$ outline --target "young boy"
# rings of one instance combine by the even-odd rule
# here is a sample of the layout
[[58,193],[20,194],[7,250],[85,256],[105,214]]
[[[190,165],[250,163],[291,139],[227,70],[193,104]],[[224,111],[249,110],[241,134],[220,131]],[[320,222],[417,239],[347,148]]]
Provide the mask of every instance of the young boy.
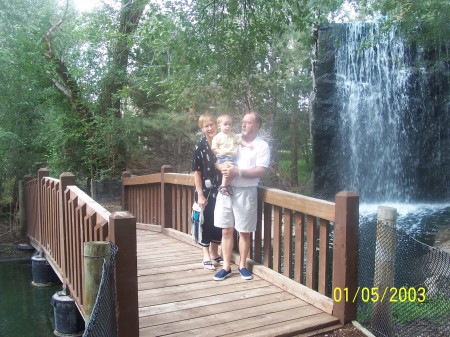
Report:
[[[217,122],[220,131],[213,139],[211,148],[215,155],[216,155],[218,164],[222,164],[226,162],[230,162],[236,165],[236,161],[238,146],[239,145],[246,147],[252,148],[252,145],[242,140],[241,136],[235,134],[232,130],[233,123],[231,115],[222,115],[218,117]],[[220,193],[227,195],[232,195],[232,190],[230,184],[229,178],[222,177],[222,183],[219,189]]]

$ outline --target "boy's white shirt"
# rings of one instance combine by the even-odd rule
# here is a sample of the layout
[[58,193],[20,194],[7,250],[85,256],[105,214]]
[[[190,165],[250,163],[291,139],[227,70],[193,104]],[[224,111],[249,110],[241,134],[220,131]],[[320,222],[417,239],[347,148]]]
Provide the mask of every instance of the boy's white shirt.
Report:
[[241,136],[231,132],[227,134],[223,133],[224,132],[220,132],[213,138],[211,147],[213,151],[219,151],[222,155],[224,150],[226,151],[226,155],[236,156],[238,152],[238,145],[241,140]]

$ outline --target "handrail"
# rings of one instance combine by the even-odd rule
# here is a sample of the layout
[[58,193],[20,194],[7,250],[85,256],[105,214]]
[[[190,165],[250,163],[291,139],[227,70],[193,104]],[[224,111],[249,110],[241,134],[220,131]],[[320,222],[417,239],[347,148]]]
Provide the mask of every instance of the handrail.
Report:
[[[342,289],[347,288],[350,295],[357,290],[357,277],[358,223],[358,212],[359,198],[354,192],[342,192],[336,195],[336,203],[266,187],[259,186],[258,191],[258,213],[257,230],[252,237],[251,258],[258,263],[316,292],[310,298],[319,299],[321,308],[337,317],[344,323],[356,318],[356,304],[351,302],[345,303],[332,302],[333,289],[337,287]],[[189,221],[194,195],[194,179],[192,174],[181,174],[171,173],[170,167],[164,166],[161,173],[144,176],[133,176],[128,172],[123,175],[123,207],[135,215],[138,223],[160,225],[162,229],[171,228],[186,234],[190,233],[191,225]]]
[[264,202],[277,206],[283,207],[292,210],[292,211],[305,213],[320,218],[330,221],[334,221],[335,215],[334,210],[335,204],[331,202],[302,195],[267,187],[260,186],[259,189]]
[[84,251],[84,242],[99,241],[109,241],[108,224],[109,217],[111,213],[98,204],[85,193],[76,186],[68,186],[63,193],[63,204],[66,212],[62,229],[63,235],[66,239],[67,245],[64,250],[66,255],[65,257],[63,275],[64,281],[76,303],[79,303],[81,311],[84,317],[86,315],[83,298],[83,279],[84,275],[83,262],[83,255],[79,253]]
[[26,216],[27,220],[27,235],[31,243],[36,249],[44,252],[47,259],[75,302],[81,314],[85,317],[86,313],[83,296],[84,278],[83,257],[84,243],[94,241],[110,241],[118,246],[118,253],[116,257],[116,270],[129,271],[116,273],[116,284],[118,336],[138,336],[137,272],[136,249],[136,219],[129,212],[116,212],[112,214],[95,201],[75,185],[75,176],[70,173],[62,173],[59,179],[49,178],[47,169],[40,169],[36,179],[24,178]]

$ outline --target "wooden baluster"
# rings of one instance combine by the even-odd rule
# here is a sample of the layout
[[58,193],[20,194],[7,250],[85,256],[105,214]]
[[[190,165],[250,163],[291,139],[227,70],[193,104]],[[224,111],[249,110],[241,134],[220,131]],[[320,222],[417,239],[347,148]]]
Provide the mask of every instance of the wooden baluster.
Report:
[[67,226],[66,222],[67,216],[67,206],[65,202],[65,193],[67,186],[75,185],[75,176],[69,172],[65,172],[60,175],[59,180],[60,180],[59,187],[59,209],[60,243],[61,269],[64,284],[67,284],[67,257],[66,251],[70,245],[65,244],[67,239]]

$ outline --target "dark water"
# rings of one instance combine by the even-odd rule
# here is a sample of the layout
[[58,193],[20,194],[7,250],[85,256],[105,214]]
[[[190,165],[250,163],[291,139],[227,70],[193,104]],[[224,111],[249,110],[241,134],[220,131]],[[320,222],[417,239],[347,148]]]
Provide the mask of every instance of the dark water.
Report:
[[418,241],[430,246],[434,246],[436,235],[440,231],[450,227],[450,204],[410,204],[380,203],[379,205],[371,204],[360,204],[360,227],[375,225],[376,221],[378,206],[394,207],[397,211],[397,228],[402,230]]
[[51,305],[51,296],[62,289],[60,285],[48,287],[43,287],[39,288],[32,285],[32,281],[31,258],[29,260],[11,261],[0,262],[0,337],[53,337],[54,324],[53,309]]

